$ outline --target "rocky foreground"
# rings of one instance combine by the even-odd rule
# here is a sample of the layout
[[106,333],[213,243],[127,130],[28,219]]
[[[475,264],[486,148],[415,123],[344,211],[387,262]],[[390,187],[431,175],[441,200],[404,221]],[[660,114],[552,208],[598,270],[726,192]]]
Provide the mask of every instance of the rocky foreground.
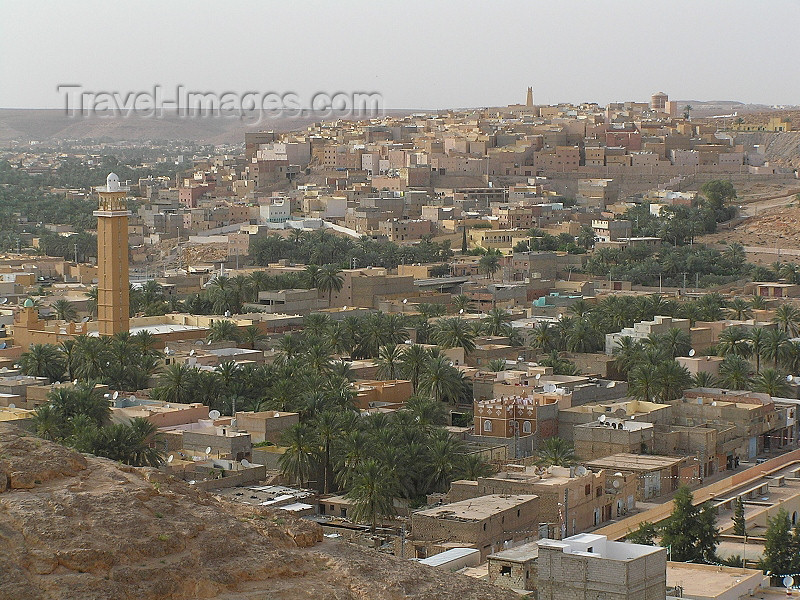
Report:
[[111,461],[83,455],[26,434],[9,426],[0,425],[0,600],[87,599],[125,600],[186,599],[402,599],[406,598],[511,599],[516,595],[463,576],[450,574],[343,543],[323,541],[321,530],[316,524],[263,508],[222,501],[152,469],[127,467]]

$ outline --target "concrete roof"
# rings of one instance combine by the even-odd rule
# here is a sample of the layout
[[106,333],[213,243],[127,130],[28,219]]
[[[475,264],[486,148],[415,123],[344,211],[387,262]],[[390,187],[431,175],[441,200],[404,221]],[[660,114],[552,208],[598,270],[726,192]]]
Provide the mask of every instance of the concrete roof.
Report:
[[413,514],[422,515],[437,518],[455,520],[478,521],[488,518],[503,511],[511,509],[537,498],[537,495],[508,495],[492,494],[419,511]]
[[649,455],[641,455],[626,453],[619,453],[613,455],[588,461],[586,464],[593,468],[626,470],[637,471],[646,471],[659,470],[670,467],[681,462],[684,458],[676,457]]
[[538,542],[531,542],[512,548],[504,550],[492,554],[487,558],[515,562],[524,562],[529,560],[538,558],[539,548]]

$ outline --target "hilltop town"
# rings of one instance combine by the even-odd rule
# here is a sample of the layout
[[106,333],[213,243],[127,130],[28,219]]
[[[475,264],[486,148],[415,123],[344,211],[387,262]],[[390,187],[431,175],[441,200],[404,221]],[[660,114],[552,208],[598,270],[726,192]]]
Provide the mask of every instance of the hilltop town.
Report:
[[87,139],[12,143],[0,151],[0,510],[0,537],[12,550],[0,559],[0,598],[226,598],[273,597],[631,599],[764,597],[800,584],[800,240],[793,222],[800,217],[800,112],[786,109],[715,116],[658,92],[647,101],[542,105],[529,87],[520,105],[313,121],[292,131],[251,130],[235,143]]

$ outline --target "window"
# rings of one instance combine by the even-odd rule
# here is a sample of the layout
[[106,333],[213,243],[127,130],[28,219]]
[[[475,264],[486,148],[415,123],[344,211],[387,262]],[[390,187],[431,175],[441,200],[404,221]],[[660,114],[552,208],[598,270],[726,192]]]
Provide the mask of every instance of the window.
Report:
[[341,507],[341,517],[346,518],[347,514],[347,509],[343,507],[342,509]]
[[523,424],[523,433],[531,433],[531,425],[530,421],[524,421]]
[[484,422],[484,426],[483,428],[485,432],[491,432],[492,430],[492,422],[489,420],[485,420]]
[[485,522],[483,525],[483,530],[485,531],[487,526]]
[[517,517],[519,518],[521,513],[519,508],[517,511]]
[[511,575],[512,570],[510,566],[501,566],[500,570],[500,574],[502,575],[509,576]]
[[596,490],[596,497],[601,497],[603,492],[602,488],[600,487],[599,486]]
[[588,496],[591,494],[591,484],[587,484],[586,486],[585,484],[585,495]]

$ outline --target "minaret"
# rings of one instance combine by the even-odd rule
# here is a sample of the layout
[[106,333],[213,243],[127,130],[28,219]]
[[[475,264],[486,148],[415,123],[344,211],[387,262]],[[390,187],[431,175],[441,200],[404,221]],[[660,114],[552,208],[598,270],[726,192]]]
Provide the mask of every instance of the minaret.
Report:
[[100,335],[109,336],[119,332],[129,330],[129,277],[128,218],[130,214],[124,201],[129,188],[120,187],[119,178],[115,173],[110,173],[107,178],[107,185],[96,188],[100,198],[98,209],[93,213],[98,219],[98,267],[99,273],[97,309]]
[[527,89],[526,104],[527,107],[532,107],[534,106],[533,99],[533,94],[532,87],[528,87]]

